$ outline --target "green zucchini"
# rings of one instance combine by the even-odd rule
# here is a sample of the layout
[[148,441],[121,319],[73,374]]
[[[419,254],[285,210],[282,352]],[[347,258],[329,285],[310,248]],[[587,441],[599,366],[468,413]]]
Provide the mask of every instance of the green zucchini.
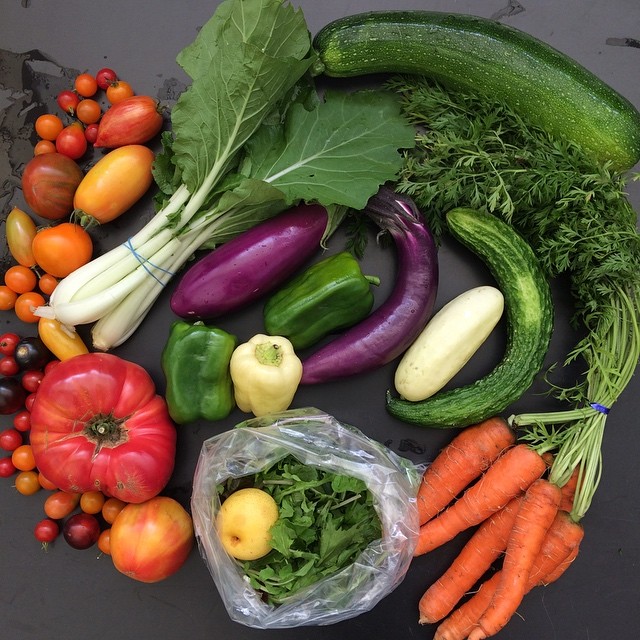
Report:
[[548,350],[553,328],[553,304],[548,280],[530,246],[513,227],[492,214],[462,207],[447,212],[447,222],[451,235],[476,254],[488,267],[504,296],[507,337],[503,358],[490,373],[471,384],[439,392],[425,400],[412,402],[387,393],[386,408],[390,414],[408,423],[443,428],[468,426],[500,413],[522,396],[531,385],[541,369]]
[[470,15],[428,11],[397,10],[360,13],[336,20],[320,30],[314,39],[314,47],[324,68],[323,73],[331,77],[349,77],[377,73],[419,74],[438,82],[445,87],[497,98],[503,101],[522,117],[551,134],[575,142],[601,162],[609,161],[614,169],[625,172],[640,160],[640,113],[631,102],[574,60],[531,35],[495,21]]

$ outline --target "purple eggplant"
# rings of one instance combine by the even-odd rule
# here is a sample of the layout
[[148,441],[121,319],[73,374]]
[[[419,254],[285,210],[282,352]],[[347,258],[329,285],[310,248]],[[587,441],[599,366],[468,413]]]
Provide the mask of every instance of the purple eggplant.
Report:
[[432,234],[412,200],[384,187],[370,199],[364,211],[382,230],[391,234],[396,247],[398,264],[396,280],[392,293],[372,314],[303,360],[303,372],[301,384],[317,384],[371,371],[388,363],[404,352],[422,331],[433,311],[437,292],[439,272],[436,247]]
[[318,250],[328,222],[327,210],[318,205],[300,205],[263,222],[208,253],[185,272],[171,298],[170,305],[175,314],[186,319],[209,319],[237,310],[259,298],[280,284],[299,268]]

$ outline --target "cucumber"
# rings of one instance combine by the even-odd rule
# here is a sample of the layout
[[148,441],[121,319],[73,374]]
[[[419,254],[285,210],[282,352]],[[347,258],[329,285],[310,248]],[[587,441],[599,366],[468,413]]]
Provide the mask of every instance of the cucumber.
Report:
[[576,61],[529,34],[494,21],[470,15],[428,11],[397,10],[360,13],[334,21],[320,30],[314,39],[314,47],[324,68],[323,73],[331,77],[349,77],[377,73],[419,74],[438,82],[445,87],[500,99],[530,123],[542,128],[552,135],[575,142],[600,162],[610,162],[614,169],[625,172],[640,160],[640,113],[632,103]]
[[553,328],[553,304],[548,280],[530,246],[512,226],[491,214],[460,206],[446,213],[450,234],[486,263],[504,297],[507,339],[503,358],[490,373],[471,384],[439,392],[425,400],[413,402],[396,397],[387,392],[386,407],[389,413],[402,421],[418,425],[444,428],[461,427],[480,422],[491,416],[499,414],[526,392],[541,369],[548,350]]

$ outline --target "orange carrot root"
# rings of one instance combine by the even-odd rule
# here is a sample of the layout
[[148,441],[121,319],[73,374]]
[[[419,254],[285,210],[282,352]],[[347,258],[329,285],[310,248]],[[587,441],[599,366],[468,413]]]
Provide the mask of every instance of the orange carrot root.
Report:
[[562,495],[560,506],[560,509],[570,513],[572,511],[574,499],[578,483],[580,468],[576,467],[573,471],[569,479],[565,485],[561,487]]
[[524,444],[519,444],[510,448],[495,461],[478,481],[467,489],[462,496],[444,511],[420,527],[418,540],[414,555],[418,556],[428,552],[451,540],[460,532],[478,524],[503,507],[512,499],[524,491],[547,470],[547,465],[541,456]]
[[518,511],[521,497],[513,499],[502,509],[485,520],[469,540],[444,574],[426,590],[419,603],[419,624],[430,624],[441,620],[450,613],[463,596],[471,589],[504,551]]
[[464,640],[477,624],[481,616],[490,604],[500,579],[500,573],[497,572],[483,583],[475,594],[461,605],[444,620],[440,623],[435,632],[433,640]]
[[529,579],[534,563],[539,554],[546,536],[557,515],[561,496],[560,488],[546,479],[538,479],[528,488],[522,501],[507,545],[499,582],[490,604],[480,618],[477,625],[469,634],[469,640],[481,640],[496,634],[505,626],[517,609],[527,591]]
[[538,557],[533,566],[530,575],[531,586],[550,584],[556,580],[566,571],[577,555],[585,532],[582,525],[574,521],[566,510],[559,510],[545,539]]
[[[561,576],[577,555],[584,531],[581,525],[572,520],[566,511],[558,511],[545,537],[527,580],[526,593],[537,586],[549,584]],[[488,607],[492,599],[501,578],[501,572],[499,571],[481,585],[477,592],[449,615],[438,627],[433,640],[464,640],[478,623],[481,616]]]
[[417,496],[417,503],[420,525],[424,524],[443,509],[465,488],[485,471],[503,450],[515,443],[515,433],[502,417],[492,417],[480,423],[465,428],[443,449],[425,471]]

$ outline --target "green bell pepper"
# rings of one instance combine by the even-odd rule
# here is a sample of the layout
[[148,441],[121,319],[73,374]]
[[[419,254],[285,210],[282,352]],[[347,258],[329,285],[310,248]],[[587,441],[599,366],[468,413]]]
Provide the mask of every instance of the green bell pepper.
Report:
[[302,349],[314,344],[327,335],[355,324],[366,317],[372,309],[374,301],[371,284],[378,285],[380,281],[377,277],[363,275],[358,261],[351,253],[344,251],[324,259],[308,268],[269,298],[265,305],[263,312],[265,330],[270,335],[283,336],[289,339],[295,349]]
[[175,422],[181,424],[203,419],[213,421],[227,417],[235,406],[234,391],[229,369],[231,356],[237,344],[237,337],[221,329],[206,325],[200,321],[194,323],[178,320],[173,323],[161,357],[161,364],[166,380],[166,388],[165,397],[170,415]]

